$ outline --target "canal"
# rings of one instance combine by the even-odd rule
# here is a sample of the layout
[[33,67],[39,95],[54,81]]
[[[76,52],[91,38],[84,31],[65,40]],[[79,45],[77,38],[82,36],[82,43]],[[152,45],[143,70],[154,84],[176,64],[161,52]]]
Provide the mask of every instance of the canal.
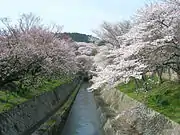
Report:
[[87,91],[87,89],[89,86],[89,84],[87,83],[83,83],[81,87],[73,104],[62,133],[62,135],[102,135],[102,132],[100,124],[100,119],[98,114],[96,105],[93,93]]

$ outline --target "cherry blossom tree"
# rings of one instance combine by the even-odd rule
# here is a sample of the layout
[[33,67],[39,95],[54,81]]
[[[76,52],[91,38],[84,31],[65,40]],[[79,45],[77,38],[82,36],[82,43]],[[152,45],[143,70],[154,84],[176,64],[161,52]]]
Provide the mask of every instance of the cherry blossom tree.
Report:
[[74,52],[78,55],[81,55],[92,56],[96,55],[97,51],[96,49],[97,47],[95,44],[91,43],[80,42],[76,42],[76,46],[75,44],[76,48],[76,52]]
[[180,56],[179,58],[180,50],[179,46],[180,40],[180,34],[179,36],[180,30],[180,9],[179,2],[175,0],[171,0],[163,2],[152,4],[146,7],[138,13],[137,19],[137,23],[144,24],[146,25],[143,29],[143,39],[142,37],[143,42],[148,42],[148,45],[144,47],[140,54],[141,54],[142,59],[152,68],[153,66],[158,72],[159,68],[161,70],[168,67],[172,69],[176,72],[179,77],[180,75],[180,64]]
[[70,41],[60,40],[54,36],[55,30],[59,30],[59,27],[48,27],[41,24],[40,18],[35,16],[31,14],[23,14],[15,25],[11,24],[11,22],[6,18],[2,18],[1,20],[5,27],[1,29],[0,42],[0,86],[6,85],[4,84],[9,83],[16,81],[22,81],[30,77],[34,79],[38,76],[49,77],[59,77],[63,74],[70,75],[77,73],[77,67],[76,62],[74,58],[75,57],[74,48],[74,43]]
[[78,69],[79,67],[78,73],[83,76],[84,76],[89,79],[90,77],[91,79],[92,74],[91,70],[95,67],[93,66],[94,62],[94,57],[97,53],[97,45],[96,45],[92,43],[76,42],[75,46],[76,50],[75,51],[77,63]]
[[96,55],[94,59],[95,59],[95,63],[94,65],[96,66],[95,71],[91,71],[95,74],[96,74],[91,81],[95,83],[92,86],[93,89],[96,89],[106,84],[112,87],[117,84],[121,82],[128,82],[128,80],[132,77],[140,79],[146,67],[147,66],[140,62],[139,63],[138,59],[132,57],[136,52],[138,48],[136,45],[132,46],[122,46],[121,44],[121,48],[117,49],[110,49],[106,50],[104,49],[101,53]]
[[118,36],[120,36],[128,32],[128,31],[131,27],[131,25],[130,21],[125,21],[121,22],[114,24],[106,22],[105,22],[101,25],[100,30],[97,30],[93,32],[102,40],[106,41],[111,44],[115,47],[119,48],[121,44],[121,42],[118,38]]
[[[108,41],[116,47],[118,44],[118,48],[109,48],[103,53],[98,53],[95,57],[98,61],[95,60],[96,69],[92,72],[96,74],[91,81],[94,82],[91,89],[95,89],[104,85],[104,84],[108,84],[112,85],[121,82],[127,82],[131,77],[139,79],[140,78],[144,79],[144,75],[148,72],[158,72],[160,77],[163,69],[169,67],[173,69],[179,76],[180,68],[180,50],[179,46],[180,42],[180,21],[180,0],[166,0],[157,3],[153,3],[144,7],[144,8],[139,10],[134,18],[133,22],[127,30],[128,31],[117,34],[118,30],[114,29],[111,24],[104,24],[103,27],[104,29],[97,34],[101,35],[103,39]],[[108,63],[103,66],[104,61]],[[106,54],[105,56],[102,54]]]

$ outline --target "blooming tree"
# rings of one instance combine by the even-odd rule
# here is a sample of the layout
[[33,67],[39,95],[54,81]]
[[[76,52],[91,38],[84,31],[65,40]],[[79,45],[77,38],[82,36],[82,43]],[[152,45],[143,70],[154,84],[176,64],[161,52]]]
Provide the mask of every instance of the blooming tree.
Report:
[[105,50],[100,50],[104,52],[102,52],[96,55],[94,59],[95,59],[95,62],[96,70],[92,72],[97,74],[93,77],[92,82],[94,82],[94,85],[92,85],[92,88],[95,89],[104,85],[104,84],[108,84],[109,86],[113,86],[121,82],[127,82],[131,77],[140,78],[141,78],[144,70],[145,70],[146,67],[147,66],[142,63],[138,61],[138,59],[132,57],[136,52],[138,48],[135,44],[133,48],[133,46],[125,46],[118,49],[107,50],[103,49]]
[[91,43],[77,42],[75,45],[76,50],[75,51],[77,63],[78,69],[79,67],[79,73],[82,75],[86,75],[84,76],[89,77],[93,74],[90,71],[92,70],[94,66],[93,65],[94,61],[93,57],[97,54],[97,47],[96,45]]
[[125,21],[121,22],[114,24],[106,22],[104,22],[101,26],[100,30],[97,30],[93,32],[102,40],[104,40],[111,44],[115,47],[119,48],[121,44],[121,42],[118,38],[118,36],[120,36],[128,32],[131,27],[131,23],[128,21]]
[[96,49],[97,47],[95,44],[91,43],[80,42],[76,42],[76,46],[75,44],[76,48],[76,52],[74,52],[78,55],[81,55],[92,56],[96,55],[97,51]]
[[177,74],[179,77],[180,75],[180,54],[180,50],[179,46],[180,42],[180,8],[179,4],[180,2],[177,0],[171,0],[163,2],[156,4],[151,4],[150,6],[146,6],[145,9],[138,13],[137,22],[139,24],[145,24],[142,34],[144,35],[142,39],[144,43],[145,42],[149,43],[144,47],[140,53],[142,55],[140,56],[151,68],[154,67],[157,71],[160,69],[169,67],[174,70]]
[[20,18],[17,24],[14,25],[6,18],[1,19],[2,23],[7,27],[1,29],[0,40],[0,85],[2,86],[8,83],[15,81],[21,81],[30,77],[35,78],[38,76],[49,77],[54,76],[52,77],[57,77],[63,74],[70,75],[74,74],[77,70],[77,66],[74,57],[75,57],[74,48],[74,43],[70,42],[71,41],[60,40],[55,37],[53,29],[50,27],[46,27],[40,23],[40,18],[35,16],[31,14],[23,14]]
[[[120,31],[116,29],[111,25],[106,23],[102,25],[104,29],[103,28],[101,32],[97,33],[105,40],[116,46],[118,45],[118,48],[112,48],[107,50],[103,53],[98,53],[95,57],[95,59],[99,59],[98,62],[95,61],[96,68],[95,69],[96,76],[94,76],[92,80],[95,84],[91,87],[95,89],[105,84],[109,84],[112,85],[121,82],[127,82],[131,77],[136,78],[143,78],[143,75],[150,71],[151,72],[158,72],[164,68],[171,67],[180,77],[180,50],[179,46],[180,42],[180,0],[166,0],[158,3],[154,3],[147,5],[142,9],[138,11],[134,19],[133,23],[128,27],[127,31],[116,34]],[[107,62],[102,69],[102,64],[101,60]],[[106,52],[106,56],[102,55]]]

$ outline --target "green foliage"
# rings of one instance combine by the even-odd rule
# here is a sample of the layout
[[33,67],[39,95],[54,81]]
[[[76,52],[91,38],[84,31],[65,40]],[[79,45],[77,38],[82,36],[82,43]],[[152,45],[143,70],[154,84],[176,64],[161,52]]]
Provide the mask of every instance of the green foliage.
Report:
[[98,40],[98,38],[91,36],[93,35],[89,35],[78,33],[72,33],[66,32],[64,33],[60,33],[56,34],[57,37],[62,38],[66,38],[66,36],[67,36],[71,37],[73,41],[80,42],[84,42],[89,43],[94,42],[89,39]]
[[[144,103],[155,110],[165,115],[171,119],[179,123],[180,123],[180,84],[176,82],[169,81],[165,81],[161,84],[158,84],[155,80],[151,85],[152,89],[149,91],[138,91],[136,90],[136,86],[134,80],[130,80],[127,84],[120,84],[118,87],[118,89],[133,98],[138,100],[139,101]],[[155,79],[156,81],[156,78]]]
[[89,39],[89,35],[77,33],[65,33],[68,34],[74,41],[79,42],[85,42],[89,43],[90,42]]
[[7,91],[0,91],[0,112],[5,111],[11,108],[16,105],[21,103],[27,100],[26,98],[20,96],[16,93]]
[[106,45],[108,42],[104,40],[102,40],[96,45],[101,46]]
[[[71,81],[71,79],[69,78],[61,79],[57,80],[57,79],[52,80],[44,79],[41,78],[35,85],[30,86],[32,85],[21,84],[21,88],[18,91],[14,92],[5,90],[1,90],[0,93],[0,112],[6,111],[15,106],[27,100],[32,98],[33,96],[37,96],[45,92],[50,91],[59,86],[67,82]],[[19,82],[14,82],[17,84],[19,84]]]

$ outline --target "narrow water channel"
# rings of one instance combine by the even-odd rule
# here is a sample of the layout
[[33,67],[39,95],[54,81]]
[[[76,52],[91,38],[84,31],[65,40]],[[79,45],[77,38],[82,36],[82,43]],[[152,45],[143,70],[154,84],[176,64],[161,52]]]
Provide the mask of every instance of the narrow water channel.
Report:
[[87,92],[86,88],[87,89],[89,85],[88,83],[84,83],[81,87],[79,93],[78,93],[74,103],[69,114],[67,121],[63,130],[62,135],[102,135],[102,133],[100,125],[100,118],[98,117],[98,113],[96,109],[96,105],[93,93]]

